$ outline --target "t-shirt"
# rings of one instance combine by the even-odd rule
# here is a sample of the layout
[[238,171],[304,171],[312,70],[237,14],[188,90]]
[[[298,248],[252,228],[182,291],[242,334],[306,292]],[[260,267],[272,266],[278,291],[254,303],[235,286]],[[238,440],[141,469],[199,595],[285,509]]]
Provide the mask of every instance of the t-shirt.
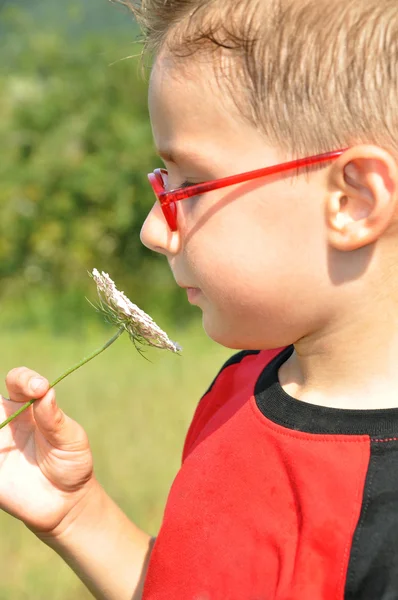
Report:
[[347,410],[322,407],[296,400],[287,394],[279,384],[278,369],[293,351],[293,347],[275,351],[247,351],[239,353],[227,362],[199,404],[186,439],[182,466],[171,488],[162,525],[152,553],[145,585],[143,600],[398,600],[398,409],[368,410]]

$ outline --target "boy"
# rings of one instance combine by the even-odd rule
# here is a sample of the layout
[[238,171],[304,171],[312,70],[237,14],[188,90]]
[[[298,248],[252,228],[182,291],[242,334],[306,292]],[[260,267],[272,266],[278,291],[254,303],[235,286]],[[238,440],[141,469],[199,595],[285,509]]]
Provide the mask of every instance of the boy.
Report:
[[[68,562],[97,598],[161,600],[390,600],[398,598],[398,208],[398,69],[398,8],[395,0],[207,0],[142,0],[140,13],[155,59],[150,82],[149,104],[155,142],[168,170],[149,175],[157,200],[142,229],[142,243],[166,256],[178,285],[187,288],[188,300],[202,309],[204,327],[210,338],[230,348],[243,349],[225,365],[200,403],[186,439],[182,467],[173,485],[158,538],[154,542],[121,513],[94,479],[88,442],[82,429],[59,410],[47,382],[24,367],[10,372],[6,382],[13,403],[42,397],[33,407],[34,422],[26,418],[0,433],[0,500],[2,508],[19,518]],[[4,399],[5,411],[16,407]]]

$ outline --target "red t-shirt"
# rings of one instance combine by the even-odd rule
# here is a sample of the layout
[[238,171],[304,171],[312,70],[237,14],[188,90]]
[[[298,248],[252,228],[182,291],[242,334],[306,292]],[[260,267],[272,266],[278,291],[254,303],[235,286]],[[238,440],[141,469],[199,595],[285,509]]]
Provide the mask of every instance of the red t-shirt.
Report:
[[398,600],[398,410],[363,411],[333,409],[311,405],[288,396],[279,384],[278,369],[294,350],[290,347],[284,350],[239,353],[226,363],[199,405],[186,439],[182,466],[171,488],[162,525],[151,556],[143,598],[148,600]]

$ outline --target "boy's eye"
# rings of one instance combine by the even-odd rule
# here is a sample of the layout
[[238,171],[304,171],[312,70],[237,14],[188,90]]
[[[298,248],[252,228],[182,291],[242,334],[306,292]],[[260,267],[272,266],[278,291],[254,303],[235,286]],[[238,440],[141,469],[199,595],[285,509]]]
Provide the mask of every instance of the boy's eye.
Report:
[[180,187],[183,188],[192,187],[190,186],[198,185],[187,180],[183,182]]
[[182,189],[186,188],[191,187],[198,184],[189,181],[187,180],[183,181],[183,183],[179,184],[169,184],[168,180],[164,180],[165,185],[165,189],[168,191],[178,189]]
[[[192,206],[196,204],[197,200],[202,196],[199,193],[198,195],[192,196],[189,198],[185,200],[185,204],[186,204],[190,203]],[[193,186],[198,185],[198,183],[194,183],[187,180],[186,180],[181,184],[180,188],[188,188]]]

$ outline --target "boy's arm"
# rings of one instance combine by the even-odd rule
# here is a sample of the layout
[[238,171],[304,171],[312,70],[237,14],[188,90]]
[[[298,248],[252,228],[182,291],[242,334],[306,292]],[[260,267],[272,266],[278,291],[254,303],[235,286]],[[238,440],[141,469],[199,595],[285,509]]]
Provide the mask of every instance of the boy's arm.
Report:
[[141,600],[146,573],[154,540],[134,525],[106,493],[96,480],[91,490],[82,501],[80,506],[76,506],[72,514],[68,514],[68,520],[49,535],[37,534],[39,538],[58,553],[73,570],[98,600]]

